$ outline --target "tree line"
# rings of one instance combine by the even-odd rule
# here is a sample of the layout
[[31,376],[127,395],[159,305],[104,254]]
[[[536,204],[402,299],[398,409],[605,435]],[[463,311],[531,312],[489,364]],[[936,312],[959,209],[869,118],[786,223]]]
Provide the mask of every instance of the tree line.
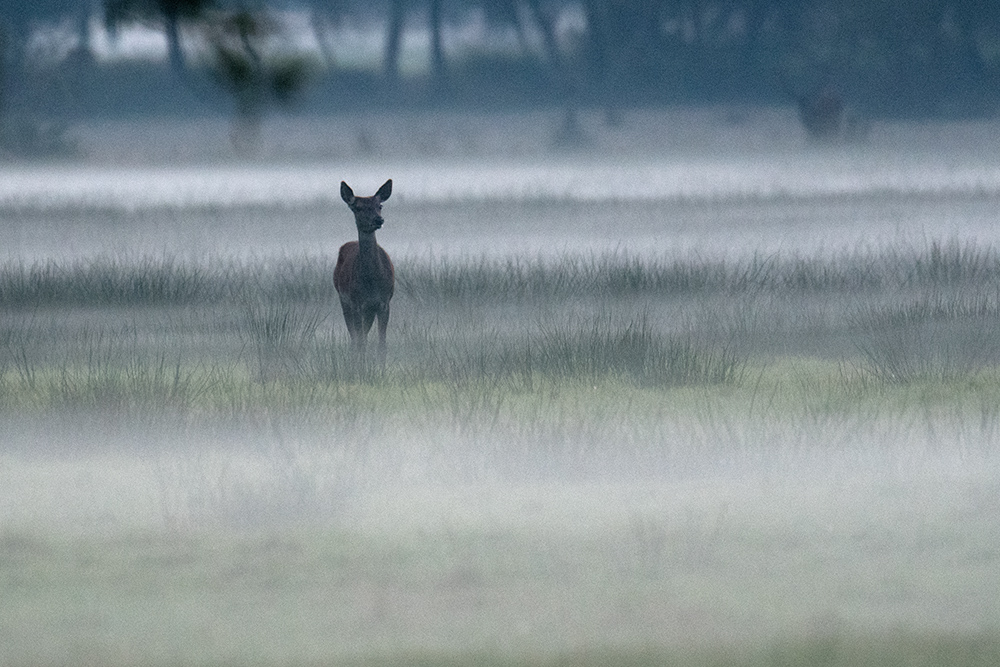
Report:
[[[317,96],[337,109],[335,81],[350,77],[362,97],[385,105],[482,103],[603,107],[612,122],[621,107],[669,103],[816,104],[851,105],[869,116],[947,117],[992,115],[1000,96],[1000,3],[990,0],[153,0],[32,0],[0,0],[0,114],[23,105],[36,78],[24,74],[31,66],[31,36],[37,27],[54,21],[77,26],[79,60],[88,60],[88,22],[99,16],[111,35],[137,23],[161,30],[166,37],[168,70],[181,80],[211,68],[213,87],[224,94],[249,133],[266,108],[285,103],[309,86],[324,93]],[[296,53],[286,46],[296,42],[281,17],[289,10],[307,14],[321,44],[336,38],[336,27],[351,21],[379,25],[381,63],[367,72],[348,72],[334,59]],[[448,33],[475,13],[491,32],[516,34],[519,47],[504,54],[450,49]],[[420,25],[429,36],[428,65],[421,76],[405,76],[401,64],[404,31]],[[183,48],[182,35],[196,34],[211,57],[193,64]]]

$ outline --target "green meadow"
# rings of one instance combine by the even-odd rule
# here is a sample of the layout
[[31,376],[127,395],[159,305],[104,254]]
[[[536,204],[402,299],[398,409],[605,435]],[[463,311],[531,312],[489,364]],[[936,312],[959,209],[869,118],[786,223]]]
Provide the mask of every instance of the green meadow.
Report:
[[1000,458],[1000,252],[946,239],[917,246],[810,256],[776,253],[731,260],[571,254],[553,258],[400,258],[385,366],[351,352],[333,286],[331,257],[307,256],[255,261],[112,257],[0,265],[0,538],[0,663],[13,665],[382,664],[993,665],[1000,659]]

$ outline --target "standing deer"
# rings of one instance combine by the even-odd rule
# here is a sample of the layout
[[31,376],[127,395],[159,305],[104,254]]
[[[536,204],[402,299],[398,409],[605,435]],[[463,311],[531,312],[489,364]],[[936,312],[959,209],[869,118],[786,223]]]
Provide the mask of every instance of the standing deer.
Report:
[[354,213],[359,240],[346,243],[340,248],[334,275],[334,285],[339,295],[345,320],[352,342],[359,353],[363,355],[365,348],[367,335],[376,317],[378,321],[379,341],[379,360],[384,363],[386,351],[386,334],[394,285],[394,270],[389,255],[376,243],[375,232],[384,224],[380,205],[391,196],[392,179],[385,182],[372,197],[356,197],[346,182],[341,182],[341,197]]

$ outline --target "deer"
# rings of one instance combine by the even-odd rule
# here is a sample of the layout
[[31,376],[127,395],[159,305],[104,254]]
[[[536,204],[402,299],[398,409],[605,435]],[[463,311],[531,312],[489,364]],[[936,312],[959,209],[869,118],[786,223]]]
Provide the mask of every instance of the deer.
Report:
[[386,352],[386,335],[390,310],[390,303],[394,289],[394,267],[386,251],[376,243],[375,233],[385,223],[381,214],[381,204],[391,196],[392,180],[388,179],[373,196],[359,198],[343,180],[340,187],[342,198],[354,214],[359,240],[343,244],[340,248],[334,274],[334,284],[340,300],[346,325],[353,345],[359,356],[364,357],[367,335],[377,317],[378,323],[378,355],[380,363],[384,364]]

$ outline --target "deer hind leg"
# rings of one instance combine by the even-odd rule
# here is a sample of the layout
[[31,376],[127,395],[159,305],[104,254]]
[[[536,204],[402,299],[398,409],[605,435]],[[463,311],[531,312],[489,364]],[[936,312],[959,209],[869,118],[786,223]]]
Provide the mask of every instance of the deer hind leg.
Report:
[[372,310],[366,310],[362,316],[362,320],[360,323],[360,329],[359,333],[361,341],[361,349],[364,349],[367,336],[375,320],[376,315],[376,311]]

